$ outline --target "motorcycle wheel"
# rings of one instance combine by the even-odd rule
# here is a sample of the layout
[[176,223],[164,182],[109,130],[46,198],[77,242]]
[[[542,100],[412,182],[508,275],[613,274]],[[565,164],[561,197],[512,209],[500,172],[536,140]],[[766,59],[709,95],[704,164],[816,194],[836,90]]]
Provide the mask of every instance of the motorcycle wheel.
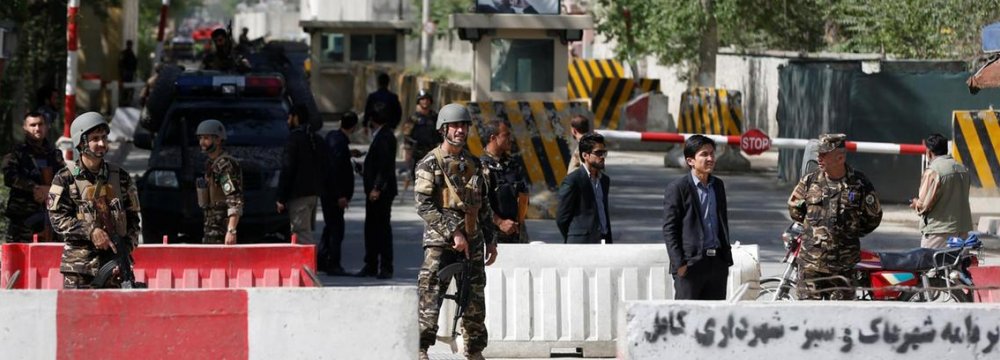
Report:
[[[760,281],[760,291],[755,300],[758,301],[771,301],[779,290],[780,278],[765,278]],[[782,287],[782,292],[776,301],[793,301],[798,299],[795,282],[790,280]]]
[[[904,293],[899,300],[911,302],[925,302],[948,303],[964,303],[973,302],[973,297],[970,289],[969,291],[958,289],[953,290],[922,292],[929,296],[929,300],[921,296],[921,292],[912,292]],[[930,286],[934,288],[943,288],[947,286],[943,279],[935,278],[929,280]]]

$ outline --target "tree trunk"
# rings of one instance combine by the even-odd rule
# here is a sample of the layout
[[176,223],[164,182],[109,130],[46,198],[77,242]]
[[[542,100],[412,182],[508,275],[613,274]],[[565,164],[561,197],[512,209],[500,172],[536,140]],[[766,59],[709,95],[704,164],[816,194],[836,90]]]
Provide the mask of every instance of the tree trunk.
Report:
[[706,24],[699,47],[699,51],[698,62],[696,66],[697,72],[693,79],[690,81],[693,85],[705,87],[715,87],[716,61],[716,57],[719,45],[717,22],[714,12],[714,0],[701,0],[702,7],[706,18]]

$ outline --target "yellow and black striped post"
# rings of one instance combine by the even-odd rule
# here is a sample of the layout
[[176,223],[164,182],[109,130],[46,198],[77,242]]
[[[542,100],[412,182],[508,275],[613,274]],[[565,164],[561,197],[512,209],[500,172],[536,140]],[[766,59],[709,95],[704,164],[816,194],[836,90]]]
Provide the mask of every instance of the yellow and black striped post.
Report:
[[586,98],[591,98],[593,93],[595,78],[625,78],[624,69],[620,62],[615,60],[597,59],[573,59],[569,65],[569,73],[568,96],[570,100]]
[[998,111],[992,110],[982,110],[980,111],[954,111],[952,125],[953,132],[952,153],[956,160],[965,165],[970,173],[973,186],[989,189],[996,189],[1000,181],[1000,161],[997,156],[1000,152],[1000,123],[998,123]]
[[693,88],[684,92],[681,97],[679,116],[677,123],[678,132],[723,135],[740,135],[742,131],[743,117],[741,105],[741,94],[737,91],[730,91],[725,89],[709,88]]
[[[569,123],[572,116],[579,113],[588,113],[587,104],[582,102],[505,101],[481,102],[466,103],[475,121],[467,143],[470,151],[477,156],[481,156],[487,140],[480,137],[481,127],[484,122],[494,119],[504,119],[510,126],[513,139],[512,153],[514,160],[520,162],[532,187],[531,192],[531,202],[528,216],[532,218],[553,218],[558,203],[554,194],[565,176],[573,144]],[[550,196],[537,196],[544,193],[551,193]]]

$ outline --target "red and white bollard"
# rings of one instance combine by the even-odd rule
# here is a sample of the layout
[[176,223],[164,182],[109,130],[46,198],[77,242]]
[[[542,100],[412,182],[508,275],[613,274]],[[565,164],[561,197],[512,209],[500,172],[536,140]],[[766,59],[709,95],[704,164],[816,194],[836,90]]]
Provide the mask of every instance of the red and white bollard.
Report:
[[166,25],[169,7],[170,0],[162,0],[157,36],[157,42],[155,55],[155,59],[154,63],[158,63],[162,62],[162,58],[164,46],[165,29]]
[[72,121],[75,117],[76,92],[75,88],[78,69],[78,47],[77,22],[79,7],[79,0],[68,0],[67,5],[67,68],[65,82],[64,117],[64,123],[63,136],[56,143],[57,147],[63,151],[64,157],[68,162],[74,160],[74,155],[72,147],[72,141],[70,138],[70,130]]

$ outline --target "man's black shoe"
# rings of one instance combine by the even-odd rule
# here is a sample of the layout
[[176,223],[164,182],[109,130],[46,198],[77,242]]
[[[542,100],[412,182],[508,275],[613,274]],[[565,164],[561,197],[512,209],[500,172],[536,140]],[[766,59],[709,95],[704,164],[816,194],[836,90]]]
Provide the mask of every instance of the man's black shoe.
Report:
[[378,274],[375,270],[369,269],[364,269],[364,268],[358,272],[354,274],[354,276],[359,277],[374,277],[378,275]]
[[329,276],[347,276],[352,275],[348,273],[341,267],[336,267],[326,271],[324,272]]

